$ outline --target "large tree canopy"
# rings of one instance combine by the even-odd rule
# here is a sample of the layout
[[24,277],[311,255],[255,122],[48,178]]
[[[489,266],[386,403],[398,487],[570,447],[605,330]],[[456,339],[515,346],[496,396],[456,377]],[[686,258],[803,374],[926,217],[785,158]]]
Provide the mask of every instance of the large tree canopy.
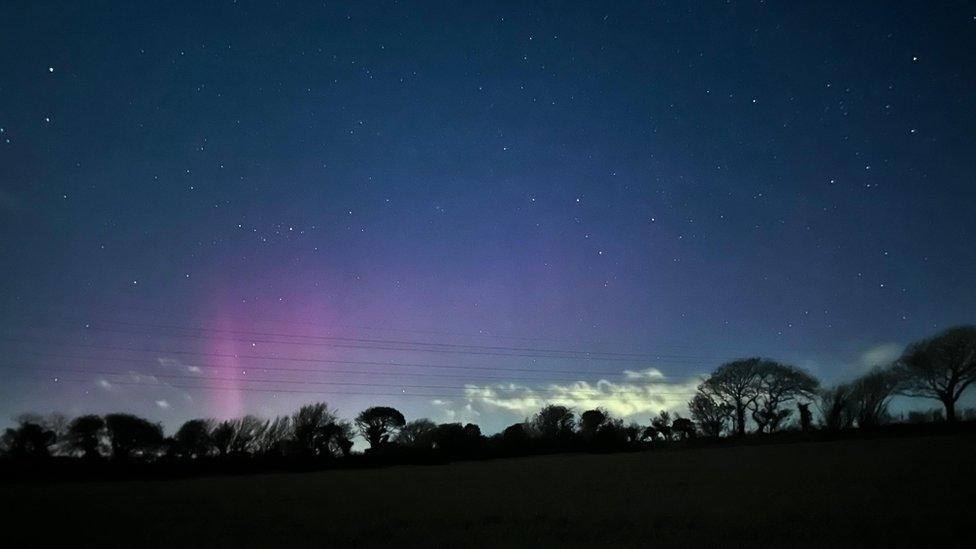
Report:
[[355,422],[362,435],[369,443],[371,448],[375,449],[388,442],[400,427],[404,426],[406,421],[402,413],[391,407],[372,407],[363,411],[356,417]]
[[955,404],[962,394],[976,379],[976,326],[962,326],[949,329],[930,339],[920,341],[910,346],[898,361],[896,366],[902,393],[906,395],[936,399],[945,406],[947,422],[956,422]]

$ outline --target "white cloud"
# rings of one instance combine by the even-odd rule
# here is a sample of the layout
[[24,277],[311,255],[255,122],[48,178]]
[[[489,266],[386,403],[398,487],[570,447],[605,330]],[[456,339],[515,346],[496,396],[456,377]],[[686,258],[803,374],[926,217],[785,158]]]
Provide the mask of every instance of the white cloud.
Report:
[[895,343],[885,343],[873,347],[864,352],[861,356],[861,366],[867,369],[877,366],[883,366],[899,358],[905,346]]
[[200,367],[192,365],[185,364],[181,361],[177,359],[160,357],[156,359],[161,366],[174,368],[183,371],[194,373],[199,373],[202,371]]
[[624,370],[623,372],[626,378],[631,380],[638,379],[645,379],[664,380],[665,378],[664,374],[659,370],[655,368],[647,368],[647,369],[638,371],[628,370]]
[[156,400],[155,402],[157,406],[164,409],[168,409],[170,406],[167,400],[163,399],[159,399],[161,400]]
[[590,409],[601,407],[620,419],[654,415],[661,410],[684,410],[700,381],[696,377],[683,382],[665,382],[661,372],[653,368],[638,372],[624,371],[625,381],[617,383],[602,379],[596,382],[578,381],[567,384],[552,384],[538,388],[513,383],[481,386],[472,384],[466,385],[465,393],[468,403],[464,410],[459,410],[455,413],[467,412],[480,415],[480,411],[503,411],[519,417],[528,417],[547,404],[565,405],[579,412]]

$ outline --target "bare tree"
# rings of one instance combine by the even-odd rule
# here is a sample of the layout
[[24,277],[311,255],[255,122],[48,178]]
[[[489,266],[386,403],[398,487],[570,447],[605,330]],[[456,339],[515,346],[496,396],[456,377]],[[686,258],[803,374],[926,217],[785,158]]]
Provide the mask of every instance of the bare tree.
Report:
[[426,418],[422,418],[406,423],[399,431],[395,439],[396,443],[404,446],[417,448],[430,449],[434,443],[435,437],[435,433],[438,427],[436,423]]
[[291,422],[292,439],[299,453],[308,456],[330,456],[335,457],[348,454],[351,447],[351,427],[347,422],[340,420],[334,411],[329,410],[326,402],[302,406],[292,417]]
[[262,438],[270,423],[268,420],[264,420],[252,415],[247,415],[232,422],[235,432],[231,444],[231,453],[238,455],[254,454],[258,451]]
[[274,453],[281,453],[286,442],[291,434],[291,417],[287,416],[279,416],[270,421],[256,445],[259,453],[265,454]]
[[840,384],[821,391],[817,402],[821,413],[823,427],[829,431],[838,431],[849,428],[853,425],[855,419],[851,403],[852,389],[851,384]]
[[951,423],[956,421],[956,403],[962,394],[976,379],[976,326],[962,326],[949,329],[930,339],[923,340],[911,345],[897,362],[896,366],[902,393],[908,396],[928,398],[939,400],[945,408],[946,421]]
[[734,410],[732,406],[716,399],[707,392],[699,390],[688,404],[689,409],[693,419],[697,422],[706,437],[719,437],[724,430]]
[[720,402],[732,408],[734,415],[734,429],[739,436],[744,435],[746,431],[746,412],[759,396],[759,390],[758,383],[766,360],[759,358],[749,358],[734,361],[724,364],[715,370],[708,379],[699,386],[699,391]]
[[813,400],[819,387],[819,382],[805,371],[795,367],[770,360],[765,360],[757,367],[759,375],[756,379],[756,397],[751,401],[752,417],[757,424],[759,433],[774,433],[792,413],[791,409],[781,408],[783,404],[803,398]]
[[883,423],[887,415],[887,410],[890,400],[898,386],[898,378],[890,368],[875,367],[868,373],[851,383],[850,405],[852,412],[859,428],[865,429],[875,427]]

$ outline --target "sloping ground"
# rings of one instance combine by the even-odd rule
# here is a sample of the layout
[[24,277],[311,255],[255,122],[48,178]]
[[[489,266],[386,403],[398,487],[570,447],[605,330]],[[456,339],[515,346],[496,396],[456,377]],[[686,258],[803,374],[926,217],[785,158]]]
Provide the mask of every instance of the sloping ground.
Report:
[[5,531],[21,542],[54,541],[125,547],[202,545],[233,546],[421,545],[426,546],[492,545],[543,546],[752,545],[971,546],[976,520],[976,436],[956,435],[713,448],[606,455],[565,455],[464,463],[443,466],[334,471],[166,481],[88,482],[30,482],[1,484]]

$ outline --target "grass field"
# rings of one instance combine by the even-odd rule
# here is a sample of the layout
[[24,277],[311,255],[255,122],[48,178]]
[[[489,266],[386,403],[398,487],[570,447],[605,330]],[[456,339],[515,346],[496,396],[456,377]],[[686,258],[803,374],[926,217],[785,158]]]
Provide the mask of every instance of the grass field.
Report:
[[567,546],[733,545],[827,546],[838,545],[933,546],[969,546],[976,521],[976,436],[959,435],[707,448],[605,455],[560,455],[430,466],[209,478],[172,481],[66,482],[15,482],[2,485],[5,529],[26,541],[71,541],[100,546],[263,546],[400,545],[427,546],[490,545],[548,547]]

